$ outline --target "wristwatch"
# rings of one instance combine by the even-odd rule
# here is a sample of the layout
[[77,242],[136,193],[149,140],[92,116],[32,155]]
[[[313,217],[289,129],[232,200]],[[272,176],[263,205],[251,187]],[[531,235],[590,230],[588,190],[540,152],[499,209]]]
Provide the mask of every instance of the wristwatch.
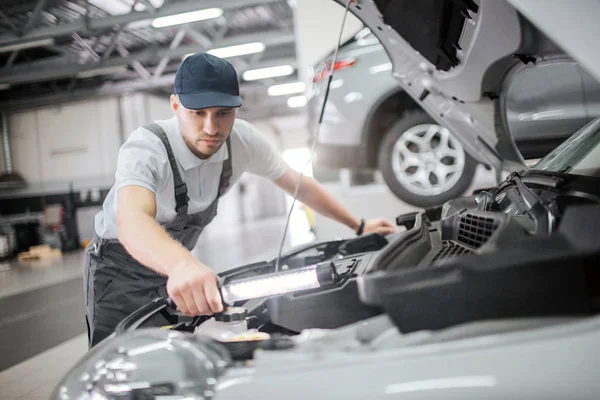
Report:
[[362,217],[360,225],[357,231],[356,230],[356,235],[358,236],[362,235],[364,230],[365,224],[365,219],[363,218]]

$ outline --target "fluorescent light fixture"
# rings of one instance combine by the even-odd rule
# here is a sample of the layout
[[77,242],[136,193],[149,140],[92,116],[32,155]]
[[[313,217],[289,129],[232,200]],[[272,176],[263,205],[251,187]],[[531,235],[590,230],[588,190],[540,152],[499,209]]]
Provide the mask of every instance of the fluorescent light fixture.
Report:
[[5,90],[9,89],[11,85],[7,83],[3,84],[0,84],[0,90]]
[[275,77],[287,76],[293,74],[295,68],[290,65],[283,65],[277,66],[264,68],[245,71],[243,75],[243,79],[247,81],[257,80]]
[[182,24],[199,21],[217,18],[223,15],[223,10],[220,8],[210,8],[201,10],[183,13],[164,17],[156,18],[152,23],[152,27],[159,28]]
[[245,44],[226,47],[213,49],[208,51],[208,53],[218,57],[224,58],[233,57],[250,54],[259,53],[265,50],[265,45],[260,42],[253,42]]
[[108,67],[92,69],[79,72],[77,75],[78,78],[86,78],[117,73],[122,73],[127,71],[127,66],[111,66],[113,67]]
[[295,97],[290,97],[287,101],[288,106],[291,108],[296,108],[303,107],[307,104],[307,100],[306,96],[293,96]]
[[244,279],[232,282],[221,287],[221,293],[224,303],[231,305],[238,301],[271,296],[318,288],[323,286],[327,286],[335,283],[339,278],[331,264],[323,263],[284,272],[267,274],[261,277]]
[[282,84],[270,86],[268,89],[268,94],[271,96],[276,96],[292,94],[301,93],[305,92],[305,86],[304,82],[294,82],[292,83]]
[[46,38],[48,39],[43,39],[21,43],[10,45],[0,47],[0,53],[26,49],[31,48],[41,47],[51,45],[53,45],[55,42],[53,38]]
[[[111,0],[88,0],[89,3],[112,15],[121,15],[128,14],[131,10],[131,5],[124,2]],[[83,11],[85,12],[85,8]]]

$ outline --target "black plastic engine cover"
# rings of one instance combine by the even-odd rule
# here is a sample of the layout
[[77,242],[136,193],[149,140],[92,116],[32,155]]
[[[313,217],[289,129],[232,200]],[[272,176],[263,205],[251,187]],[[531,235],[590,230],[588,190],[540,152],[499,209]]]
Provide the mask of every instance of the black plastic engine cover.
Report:
[[446,263],[435,268],[406,270],[392,273],[380,272],[358,278],[359,297],[365,304],[382,307],[402,332],[410,332],[420,330],[438,330],[454,325],[478,320],[525,317],[580,315],[591,313],[593,309],[586,273],[597,267],[598,252],[584,253],[572,246],[562,234],[544,237],[534,237],[499,252],[466,256]]
[[267,300],[267,307],[270,316],[271,322],[277,325],[296,332],[309,328],[332,329],[337,328],[378,315],[383,312],[381,308],[366,305],[360,300],[355,279],[351,279],[342,287],[328,291],[304,295],[290,295],[274,297]]
[[375,0],[375,3],[383,17],[384,21],[402,36],[407,42],[440,70],[446,71],[459,63],[457,56],[458,45],[466,18],[470,18],[468,11],[478,13],[478,5],[472,0]]
[[374,253],[366,253],[335,261],[338,273],[350,270],[353,274],[340,284],[327,289],[323,288],[272,297],[265,301],[270,321],[274,324],[295,332],[310,328],[333,329],[383,313],[381,308],[364,304],[359,297],[356,282],[356,276],[360,276],[371,267],[374,257]]

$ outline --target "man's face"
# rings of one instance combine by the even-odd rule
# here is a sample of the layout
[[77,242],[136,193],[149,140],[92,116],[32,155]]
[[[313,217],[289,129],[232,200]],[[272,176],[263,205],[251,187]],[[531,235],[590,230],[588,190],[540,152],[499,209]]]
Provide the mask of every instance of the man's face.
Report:
[[219,150],[231,132],[236,116],[237,108],[217,107],[195,110],[187,109],[181,104],[176,95],[171,95],[171,106],[174,113],[178,118],[182,135],[187,145],[196,156],[202,159],[207,159]]

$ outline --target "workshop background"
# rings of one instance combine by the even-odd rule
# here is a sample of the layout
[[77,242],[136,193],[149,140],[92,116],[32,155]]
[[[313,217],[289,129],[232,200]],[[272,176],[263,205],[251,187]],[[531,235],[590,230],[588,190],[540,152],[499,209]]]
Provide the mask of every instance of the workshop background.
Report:
[[[2,137],[0,192],[0,399],[26,399],[47,398],[59,377],[87,350],[85,331],[81,261],[83,248],[93,235],[93,219],[113,181],[119,148],[135,128],[152,121],[171,116],[169,102],[175,71],[185,55],[204,50],[228,59],[238,71],[244,103],[237,116],[251,122],[267,135],[293,167],[302,171],[310,156],[310,133],[306,103],[312,80],[312,67],[335,48],[344,10],[337,3],[314,0],[3,0],[0,4],[0,106]],[[217,271],[276,256],[292,199],[268,181],[245,174],[220,203],[218,217],[202,235],[193,254]],[[397,199],[383,182],[379,173],[332,169],[318,164],[314,159],[304,171],[318,179],[358,216],[391,218],[415,208]],[[285,248],[317,240],[351,236],[353,232],[298,205],[294,209]],[[347,40],[361,30],[362,24],[350,14],[343,37]],[[473,185],[494,184],[492,174],[480,167]]]

